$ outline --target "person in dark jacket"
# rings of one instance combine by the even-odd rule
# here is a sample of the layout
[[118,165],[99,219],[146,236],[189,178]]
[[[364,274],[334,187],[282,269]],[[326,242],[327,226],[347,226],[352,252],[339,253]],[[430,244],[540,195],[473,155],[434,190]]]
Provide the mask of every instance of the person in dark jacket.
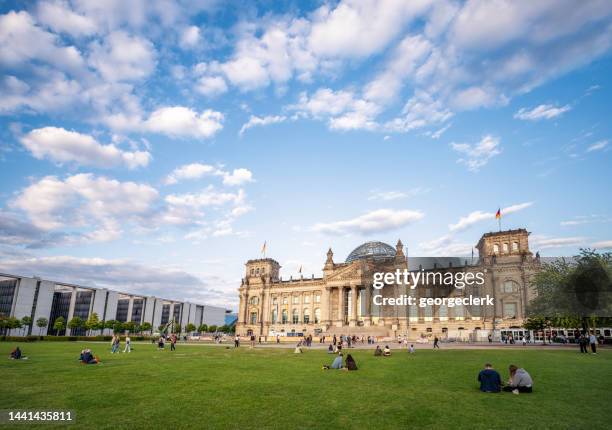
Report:
[[491,364],[487,362],[484,369],[479,372],[478,376],[478,380],[480,383],[480,391],[485,392],[492,393],[496,393],[501,391],[501,387],[502,383],[500,375],[496,370],[494,370]]
[[355,361],[351,354],[348,354],[346,358],[346,369],[349,371],[357,370],[358,369]]

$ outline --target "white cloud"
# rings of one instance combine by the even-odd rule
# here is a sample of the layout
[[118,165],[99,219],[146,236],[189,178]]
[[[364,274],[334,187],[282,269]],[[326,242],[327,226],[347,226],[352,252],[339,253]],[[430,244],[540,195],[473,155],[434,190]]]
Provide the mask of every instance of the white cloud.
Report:
[[560,116],[572,108],[568,105],[559,107],[549,104],[542,104],[530,110],[522,108],[514,114],[514,118],[525,120],[535,121],[543,119],[552,119]]
[[603,140],[591,145],[587,148],[587,152],[600,151],[604,149],[608,146],[609,142],[608,140]]
[[550,237],[543,235],[535,235],[530,238],[530,244],[531,248],[536,249],[548,249],[552,248],[573,247],[584,245],[587,240],[583,237]]
[[243,168],[235,169],[230,173],[225,172],[223,176],[223,183],[226,185],[235,186],[242,185],[245,183],[253,181],[252,176],[252,172],[247,169]]
[[198,209],[211,206],[222,206],[228,204],[239,204],[244,202],[246,196],[243,190],[239,190],[235,193],[227,192],[219,192],[211,185],[199,193],[173,194],[166,196],[165,200],[168,204],[179,207],[188,207]]
[[407,198],[414,197],[418,195],[424,194],[430,191],[428,188],[419,187],[415,187],[406,191],[397,191],[393,190],[389,191],[371,190],[368,200],[375,200],[390,201]]
[[284,122],[287,118],[284,116],[275,115],[277,116],[269,116],[259,117],[252,114],[249,119],[241,128],[238,135],[243,135],[245,131],[253,127],[258,126],[264,126]]
[[591,246],[596,249],[612,249],[612,240],[605,240],[607,241],[602,241],[594,242]]
[[228,89],[224,78],[220,76],[203,76],[198,79],[195,89],[197,92],[206,96],[211,97],[219,95],[225,93]]
[[[490,212],[474,211],[468,215],[459,219],[458,223],[449,225],[449,230],[452,232],[456,232],[465,230],[475,224],[485,220],[494,219],[496,212]],[[533,205],[533,202],[526,202],[524,203],[516,204],[501,209],[502,218],[510,214],[518,212],[527,208]]]
[[131,169],[147,166],[152,157],[148,151],[123,151],[112,144],[104,145],[99,143],[92,136],[55,127],[45,127],[31,131],[20,139],[21,143],[30,151],[35,158],[41,159],[46,158],[60,163],[73,162],[83,165],[91,165],[101,167],[111,167],[123,165]]
[[423,251],[425,255],[434,256],[466,256],[471,255],[473,247],[472,245],[465,243],[458,242],[455,240],[453,235],[446,235],[430,241],[419,243],[419,248]]
[[200,31],[199,27],[195,26],[189,26],[183,30],[180,40],[180,44],[182,47],[187,49],[195,47],[200,41]]
[[60,1],[47,1],[43,2],[39,2],[37,6],[37,15],[38,21],[47,26],[57,33],[65,33],[74,36],[87,36],[96,33],[98,29],[95,21],[88,17],[76,13],[71,9],[67,3]]
[[463,155],[463,158],[458,159],[458,162],[466,165],[470,171],[477,172],[482,167],[488,163],[491,158],[501,153],[500,144],[500,139],[490,135],[486,135],[477,143],[472,145],[463,143],[451,143],[451,148]]
[[154,204],[158,196],[157,190],[147,185],[130,182],[123,182],[103,177],[97,177],[91,174],[77,174],[62,180],[54,176],[45,177],[22,190],[11,203],[11,207],[24,211],[35,226],[46,231],[65,228],[86,230],[82,235],[87,239],[96,241],[118,239],[122,233],[121,224],[130,221],[141,222],[152,213]]
[[100,72],[100,73],[107,81],[124,81],[139,80],[147,77],[154,71],[156,64],[156,53],[154,45],[148,40],[139,36],[132,36],[123,31],[115,31],[106,36],[102,44],[96,41],[92,42],[90,49],[89,64]]
[[224,118],[222,113],[208,109],[203,111],[199,114],[195,111],[186,107],[178,106],[160,108],[151,113],[149,117],[143,124],[144,130],[180,137],[187,137],[206,138],[211,137],[223,128],[222,123]]
[[390,121],[385,125],[386,129],[393,131],[404,132],[436,124],[443,123],[452,117],[453,113],[445,107],[440,100],[435,100],[428,94],[424,92],[418,91],[405,105],[402,111],[403,116],[394,119]]
[[406,210],[378,209],[352,219],[341,221],[326,223],[319,223],[313,226],[313,231],[334,235],[346,235],[354,233],[364,235],[394,230],[406,226],[423,218],[423,213],[418,211]]
[[208,175],[223,175],[224,173],[220,168],[210,165],[199,163],[193,163],[184,165],[177,168],[170,174],[166,177],[165,182],[166,185],[175,184],[186,179],[198,179]]

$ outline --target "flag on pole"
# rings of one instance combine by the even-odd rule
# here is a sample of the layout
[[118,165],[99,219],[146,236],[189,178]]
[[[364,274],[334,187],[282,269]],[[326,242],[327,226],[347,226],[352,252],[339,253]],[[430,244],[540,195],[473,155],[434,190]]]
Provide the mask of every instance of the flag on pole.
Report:
[[299,270],[300,275],[302,272],[302,265],[300,265]]
[[267,245],[267,241],[264,241],[264,244],[262,245],[261,252],[264,257],[265,257],[266,253]]
[[495,215],[496,219],[499,219],[497,220],[501,219],[501,208],[499,208]]

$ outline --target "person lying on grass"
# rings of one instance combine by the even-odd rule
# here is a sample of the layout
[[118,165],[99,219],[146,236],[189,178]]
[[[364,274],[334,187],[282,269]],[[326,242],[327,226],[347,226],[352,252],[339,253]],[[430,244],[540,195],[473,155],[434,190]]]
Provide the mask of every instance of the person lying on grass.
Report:
[[89,349],[85,349],[81,351],[80,357],[79,359],[82,364],[98,364],[100,361],[98,357],[93,355],[92,351]]
[[515,365],[510,365],[509,368],[510,378],[508,382],[508,385],[503,387],[503,391],[510,392],[514,394],[525,393],[531,393],[532,391],[533,382],[531,377],[527,371],[523,368],[519,368]]
[[331,366],[324,365],[323,368],[324,370],[335,369],[342,369],[343,367],[343,356],[341,352],[339,352],[332,363]]

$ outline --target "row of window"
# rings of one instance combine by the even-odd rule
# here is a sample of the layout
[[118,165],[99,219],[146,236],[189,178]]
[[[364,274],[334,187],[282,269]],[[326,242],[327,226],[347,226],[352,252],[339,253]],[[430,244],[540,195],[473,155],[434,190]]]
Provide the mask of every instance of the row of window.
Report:
[[[313,322],[316,324],[320,323],[321,319],[321,313],[320,308],[314,308],[314,319],[311,319],[310,309],[305,308],[302,315],[302,319],[300,322],[299,309],[292,309],[291,319],[291,323],[295,324],[302,323],[307,324]],[[289,316],[287,308],[281,311],[281,318],[279,322],[278,310],[273,308],[271,315],[271,323],[279,323],[285,324],[289,323]],[[250,315],[250,324],[256,324],[258,319],[258,312],[254,311]]]
[[[501,245],[502,253],[506,254],[509,253],[509,243],[502,243]],[[519,248],[519,243],[517,242],[512,242],[512,252],[518,252]],[[500,252],[500,245],[496,243],[496,244],[493,245],[493,250],[494,254],[499,254]]]
[[[249,304],[254,305],[259,305],[259,297],[255,296],[249,300]],[[311,299],[311,295],[303,295],[303,304],[309,304]],[[300,296],[292,296],[292,304],[300,304]],[[321,299],[320,294],[314,294],[314,303],[320,303]],[[282,304],[287,305],[289,300],[288,296],[282,296]],[[276,297],[272,301],[272,305],[278,305],[280,300]]]
[[253,276],[264,275],[265,273],[265,268],[251,268],[251,269],[250,273],[252,277]]

